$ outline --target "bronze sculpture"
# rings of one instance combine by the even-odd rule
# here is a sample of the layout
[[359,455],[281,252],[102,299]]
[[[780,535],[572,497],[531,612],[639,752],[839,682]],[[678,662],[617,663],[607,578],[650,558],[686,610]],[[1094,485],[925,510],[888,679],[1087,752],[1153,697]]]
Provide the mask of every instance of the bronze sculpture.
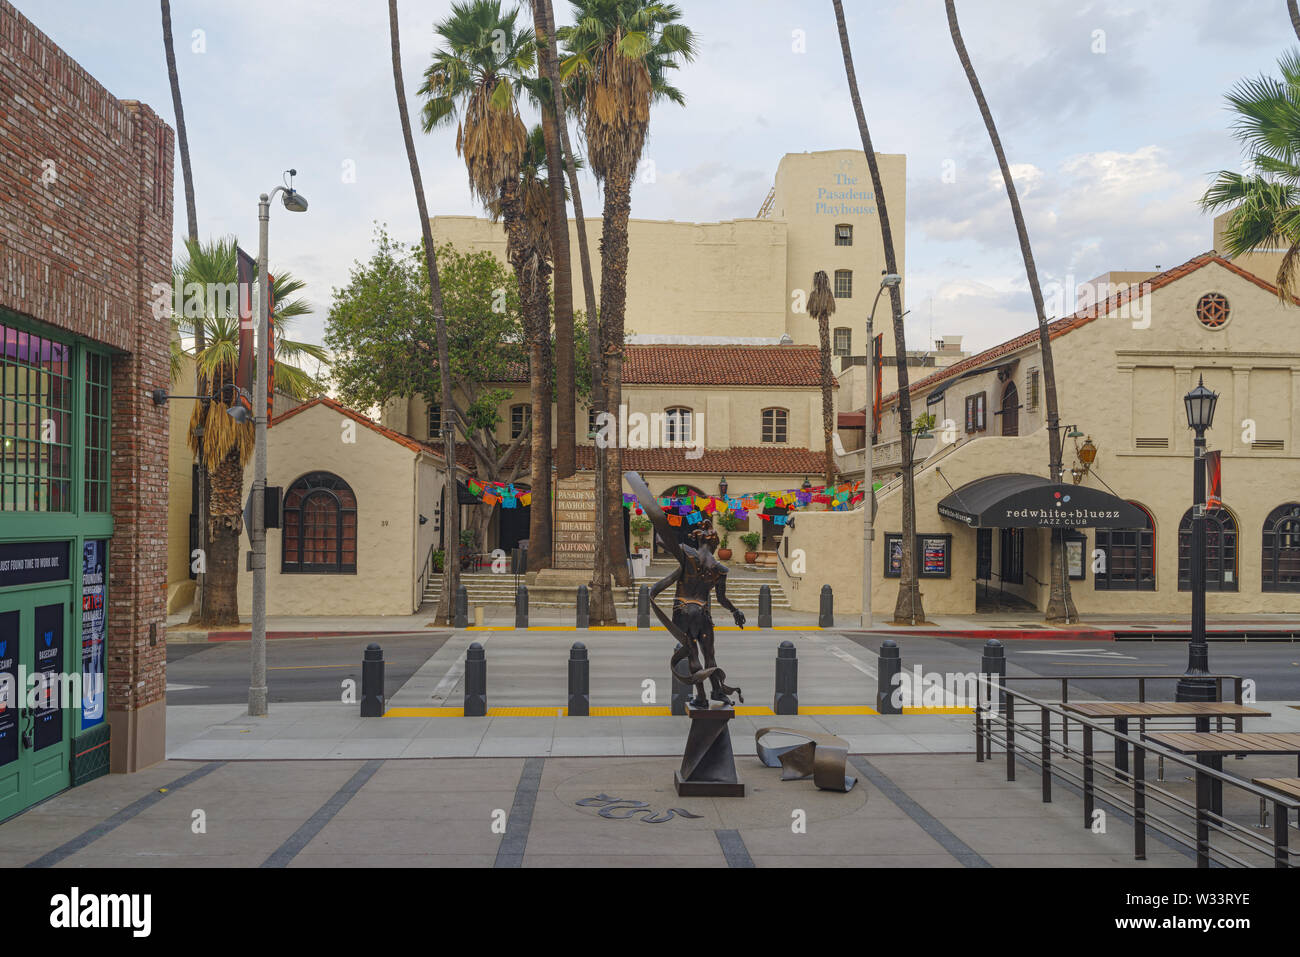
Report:
[[[696,708],[708,708],[710,699],[725,705],[733,705],[732,694],[743,703],[742,689],[725,684],[726,675],[716,661],[714,627],[711,612],[710,593],[715,591],[719,605],[730,611],[737,626],[743,628],[746,617],[725,595],[727,569],[714,555],[719,539],[709,520],[704,517],[688,534],[689,545],[680,543],[665,515],[638,472],[629,472],[626,477],[664,547],[678,562],[678,567],[650,589],[650,605],[655,614],[681,646],[670,659],[670,667],[684,682],[695,686],[696,694],[689,704]],[[654,599],[674,583],[676,585],[671,617],[665,614]],[[705,696],[704,681],[710,683],[710,695]]]

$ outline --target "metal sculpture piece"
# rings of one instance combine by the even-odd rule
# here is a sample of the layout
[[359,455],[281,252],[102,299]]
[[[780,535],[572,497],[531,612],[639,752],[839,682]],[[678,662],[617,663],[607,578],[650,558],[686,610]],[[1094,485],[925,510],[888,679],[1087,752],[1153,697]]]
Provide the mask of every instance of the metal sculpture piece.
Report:
[[643,814],[648,815],[639,819],[642,823],[655,824],[668,822],[676,816],[688,819],[699,819],[703,815],[698,815],[681,808],[669,808],[662,812],[656,812],[647,802],[613,797],[602,793],[592,798],[585,798],[575,802],[576,806],[601,808],[597,813],[604,818],[613,820],[634,819],[634,815]]
[[814,733],[782,727],[767,727],[756,730],[755,745],[758,758],[767,767],[783,767],[781,780],[802,780],[811,776],[819,789],[848,793],[856,783],[856,778],[846,775],[847,743],[843,738],[827,733]]
[[[713,555],[719,538],[706,517],[689,532],[683,544],[641,476],[634,471],[625,476],[665,550],[678,561],[678,568],[650,588],[650,608],[680,646],[670,657],[670,668],[684,683],[695,686],[695,695],[687,704],[687,711],[692,720],[681,768],[675,776],[679,796],[744,796],[745,790],[736,773],[727,722],[734,718],[733,696],[743,703],[741,688],[727,685],[725,672],[717,664],[710,598],[715,593],[720,605],[730,611],[737,626],[744,628],[745,616],[725,595],[727,568]],[[655,599],[670,586],[675,586],[671,616],[665,613]],[[705,682],[711,687],[706,696]]]

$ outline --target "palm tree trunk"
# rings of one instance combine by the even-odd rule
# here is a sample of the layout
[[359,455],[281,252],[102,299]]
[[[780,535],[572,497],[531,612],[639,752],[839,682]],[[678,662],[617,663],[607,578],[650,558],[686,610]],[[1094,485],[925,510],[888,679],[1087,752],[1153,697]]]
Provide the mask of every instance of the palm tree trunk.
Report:
[[195,623],[208,627],[238,625],[238,574],[242,517],[242,490],[243,469],[238,450],[233,450],[210,472],[212,491],[210,506],[212,521],[209,536],[208,568],[206,586],[206,601],[203,613]]
[[[460,511],[457,481],[455,430],[458,423],[453,400],[447,330],[431,226],[412,134],[401,66],[400,41],[397,0],[389,0],[390,43],[395,92],[408,162],[421,226],[430,293],[436,328],[436,346],[439,364],[442,415],[451,424],[451,441],[445,443],[447,470],[445,486],[447,504],[443,517],[448,552],[459,558]],[[455,559],[444,560],[441,593],[435,617],[436,624],[447,626],[454,624],[455,595],[460,582],[459,561]]]
[[[161,12],[164,46],[177,129],[177,137],[182,169],[187,217],[187,236],[192,243],[198,243],[198,233],[195,196],[187,132],[174,50],[170,5],[170,0],[161,0]],[[211,517],[207,506],[209,478],[202,457],[198,456],[195,461],[198,469],[197,500],[192,506],[197,516],[198,539],[197,545],[206,567],[208,544],[208,527]],[[196,573],[196,585],[191,624],[203,618],[205,607],[206,571]],[[194,323],[195,353],[200,353],[206,347],[206,330],[202,320]],[[198,395],[207,394],[207,382],[195,366],[195,390]]]
[[834,484],[836,470],[834,458],[832,439],[834,409],[833,408],[832,375],[830,345],[829,315],[824,314],[818,317],[821,357],[822,412],[824,437],[825,485],[828,487]]
[[[532,392],[532,431],[530,443],[530,459],[532,504],[530,508],[528,562],[528,571],[535,571],[552,566],[551,475],[551,352],[549,335],[539,335],[535,329],[529,333],[530,385]],[[534,314],[531,324],[536,324],[538,305],[535,295],[531,310]],[[546,309],[544,300],[540,308]]]
[[[889,287],[897,364],[899,427],[902,464],[902,561],[898,596],[894,616],[894,623],[913,624],[925,621],[916,574],[915,559],[916,518],[912,444],[910,440],[912,425],[908,368],[900,287],[896,284]],[[880,224],[887,272],[897,274],[897,263],[883,185],[859,93],[841,0],[833,0],[845,70],[863,149],[869,166]]]
[[552,84],[552,100],[542,106],[542,121],[551,198],[550,234],[554,269],[554,304],[556,387],[556,436],[555,459],[557,476],[562,479],[576,472],[574,330],[572,276],[566,203],[560,170],[562,165],[558,133],[559,117],[556,102],[559,96],[558,67],[553,61],[553,44],[541,0],[533,0],[534,27],[537,40],[539,74]]
[[[995,123],[962,38],[953,0],[944,0],[953,43],[972,90],[994,149],[1008,196],[1037,317],[1049,440],[1049,480],[1059,483],[1062,475],[1062,445],[1051,342],[1043,298],[1032,251],[1016,189]],[[1062,620],[1071,621],[1078,619],[1071,597],[1068,577],[1065,573],[1064,538],[1053,534],[1051,550],[1051,583],[1046,618],[1050,621]]]
[[1293,28],[1296,33],[1298,38],[1300,38],[1300,8],[1297,4],[1297,0],[1288,0],[1288,9]]
[[[622,356],[624,340],[627,271],[628,265],[628,223],[630,211],[631,170],[621,169],[609,173],[606,182],[601,244],[602,268],[600,301],[601,341],[603,352],[603,384],[606,409],[612,413],[621,414]],[[607,551],[615,584],[623,588],[632,585],[627,566],[627,552],[623,532],[622,483],[622,449],[615,443],[606,450],[605,495],[605,517],[608,535]]]

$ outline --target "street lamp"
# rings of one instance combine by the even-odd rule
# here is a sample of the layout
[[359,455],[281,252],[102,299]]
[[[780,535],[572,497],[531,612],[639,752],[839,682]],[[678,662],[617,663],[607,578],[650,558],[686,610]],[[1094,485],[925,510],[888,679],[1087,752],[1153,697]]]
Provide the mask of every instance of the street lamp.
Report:
[[[220,399],[224,402],[224,393],[228,390],[234,390],[237,397],[242,396],[247,398],[247,392],[228,382],[222,388],[220,396],[216,393],[209,395],[176,395],[170,394],[164,389],[156,389],[151,391],[150,395],[155,405],[161,406],[171,399],[194,400],[208,402]],[[252,418],[247,408],[237,403],[226,410],[235,422],[242,424],[249,422]]]
[[248,712],[250,716],[265,716],[267,712],[266,641],[266,553],[265,492],[267,481],[267,371],[269,367],[268,258],[270,201],[278,192],[283,194],[282,202],[287,211],[304,212],[308,207],[307,200],[293,188],[292,180],[297,170],[289,169],[286,184],[260,195],[258,211],[259,225],[257,335],[256,383],[253,410],[255,431],[254,476],[252,492],[253,520],[249,535],[252,547],[251,566],[253,579],[252,598],[252,625],[250,645],[250,679]]
[[1188,648],[1188,666],[1176,689],[1176,701],[1212,701],[1216,699],[1216,683],[1209,678],[1208,645],[1206,638],[1205,605],[1206,534],[1205,529],[1205,476],[1204,459],[1206,446],[1205,433],[1212,425],[1218,395],[1204,386],[1202,376],[1197,386],[1186,394],[1184,398],[1188,427],[1195,431],[1192,530],[1189,558],[1192,592],[1191,635]]
[[[861,627],[865,629],[872,627],[871,589],[871,553],[874,536],[873,521],[873,510],[875,502],[873,484],[873,450],[872,427],[864,427],[864,460],[863,497],[864,520],[863,537]],[[875,386],[875,374],[874,315],[881,296],[885,290],[899,286],[902,280],[901,274],[887,273],[882,276],[881,282],[866,324],[867,372],[867,400],[865,416],[873,417],[876,403]],[[870,424],[874,427],[874,417]]]

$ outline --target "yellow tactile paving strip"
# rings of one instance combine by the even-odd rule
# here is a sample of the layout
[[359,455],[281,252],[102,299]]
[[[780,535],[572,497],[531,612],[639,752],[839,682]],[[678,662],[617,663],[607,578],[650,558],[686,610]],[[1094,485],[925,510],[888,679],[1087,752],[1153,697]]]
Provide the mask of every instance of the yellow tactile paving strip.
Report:
[[[658,717],[671,716],[670,708],[666,706],[591,706],[590,717]],[[567,717],[567,707],[506,706],[488,708],[487,717]],[[813,705],[799,708],[799,716],[878,716],[879,712],[867,706],[851,705]],[[464,717],[463,707],[431,707],[398,707],[387,710],[384,717]],[[961,715],[974,713],[968,708],[903,708],[904,715]],[[765,706],[738,705],[735,709],[736,716],[776,717],[775,711]]]

